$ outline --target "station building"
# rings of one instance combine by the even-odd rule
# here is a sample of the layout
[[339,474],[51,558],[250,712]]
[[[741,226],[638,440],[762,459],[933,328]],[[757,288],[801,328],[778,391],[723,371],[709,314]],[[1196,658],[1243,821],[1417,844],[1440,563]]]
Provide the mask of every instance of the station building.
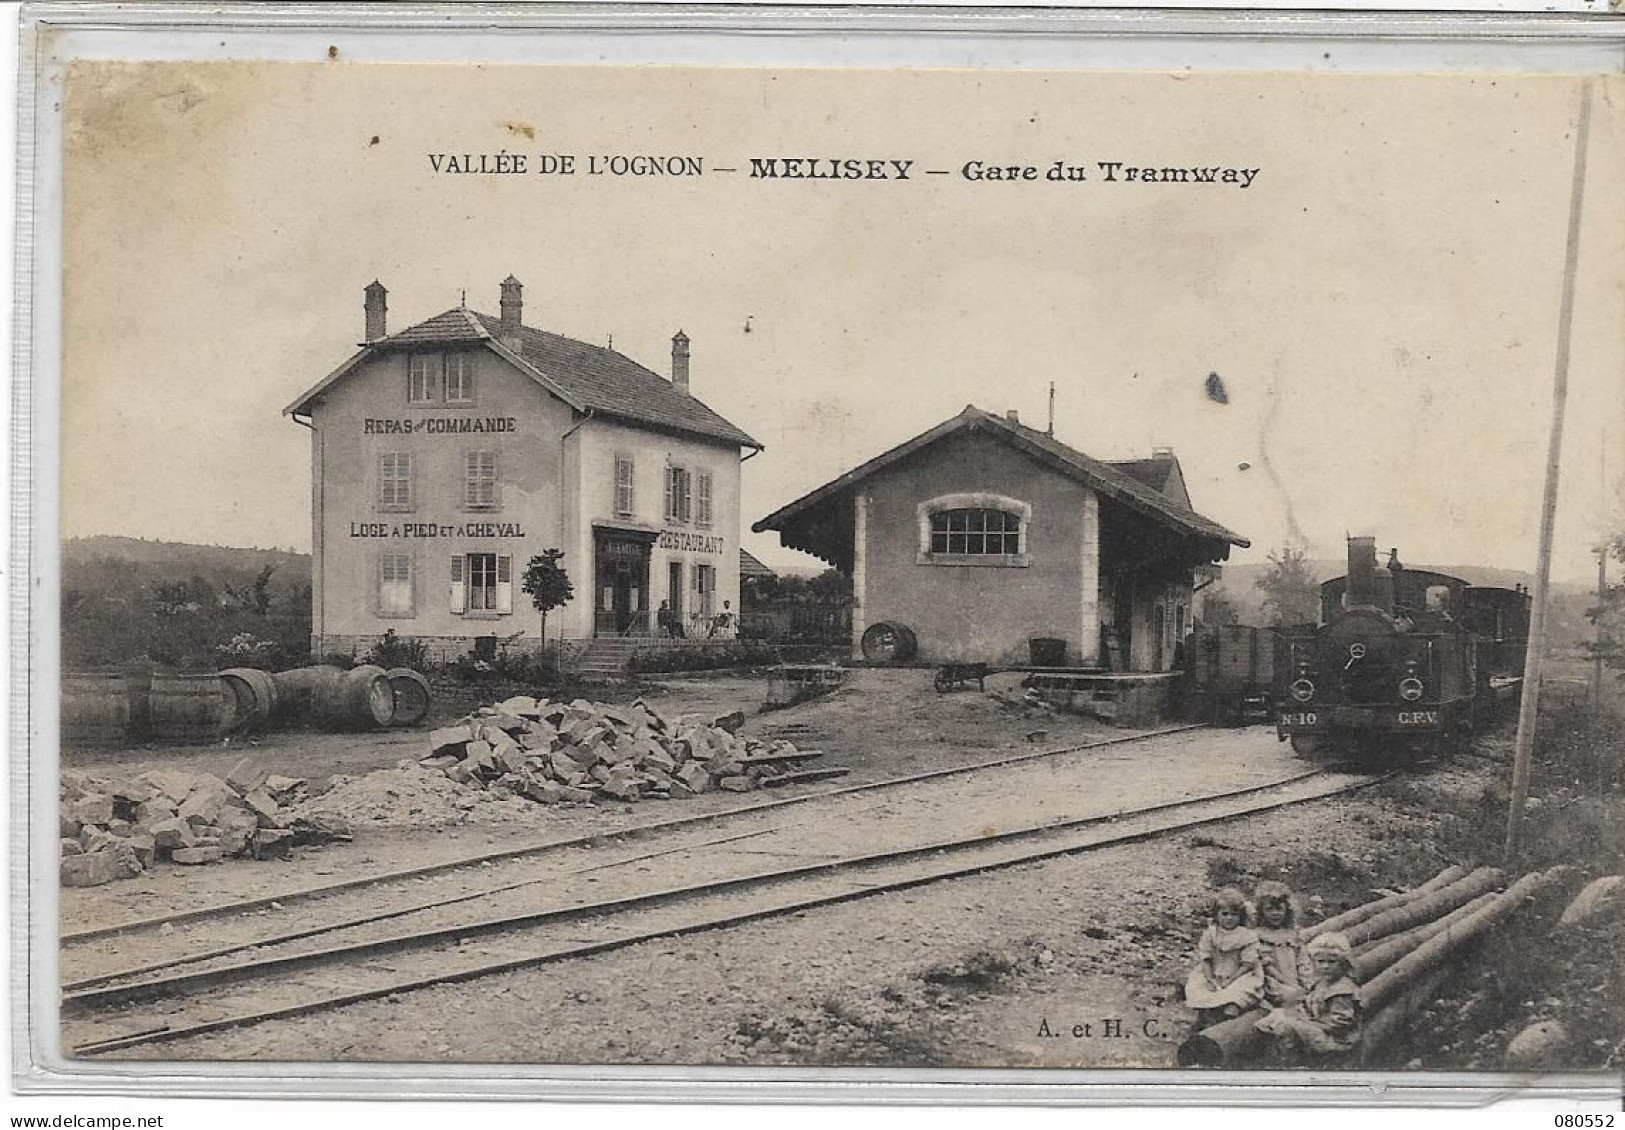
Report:
[[1193,511],[1178,459],[1168,450],[1145,460],[1111,463],[1095,459],[1018,420],[967,406],[962,413],[861,465],[754,524],[754,531],[777,531],[783,544],[815,555],[852,576],[855,606],[852,639],[854,657],[861,657],[863,635],[872,624],[902,625],[916,641],[918,660],[937,663],[1031,664],[1034,639],[1065,641],[1063,666],[1119,672],[1163,672],[1172,666],[1174,646],[1188,631],[1194,571],[1228,557],[1231,546],[1248,546],[1244,538]]
[[689,384],[690,342],[680,330],[673,338],[669,380],[619,353],[524,325],[521,284],[511,276],[501,284],[499,317],[458,307],[394,334],[387,333],[387,291],[376,280],[364,292],[365,341],[349,359],[283,410],[312,432],[313,651],[363,651],[388,630],[425,641],[439,660],[502,646],[534,649],[541,644],[542,618],[520,586],[529,560],[551,548],[561,549],[575,597],[545,619],[548,639],[648,636],[661,632],[660,603],[689,634],[703,633],[726,599],[739,608],[740,464],[762,446],[692,395]]

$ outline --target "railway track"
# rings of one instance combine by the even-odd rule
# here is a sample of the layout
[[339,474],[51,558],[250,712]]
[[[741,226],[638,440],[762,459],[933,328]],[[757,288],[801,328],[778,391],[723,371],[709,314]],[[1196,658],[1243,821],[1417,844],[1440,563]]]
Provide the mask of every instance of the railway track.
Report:
[[72,947],[110,937],[174,927],[182,923],[244,913],[277,904],[285,908],[290,903],[326,898],[352,891],[433,878],[476,867],[528,859],[545,854],[631,842],[681,829],[691,829],[831,798],[853,796],[1039,761],[1064,755],[1134,743],[1205,729],[1205,724],[1188,724],[1130,735],[865,783],[825,789],[707,814],[684,817],[562,840],[554,839],[408,869],[402,869],[245,900],[239,900],[110,924],[105,926],[62,932],[58,942],[70,954]]
[[[682,936],[1083,851],[1140,840],[1359,789],[1383,778],[1321,768],[1210,795],[1118,811],[1066,812],[1013,827],[979,823],[978,792],[987,782],[935,782],[940,798],[911,789],[906,801],[914,820],[897,820],[899,803],[871,785],[840,791],[841,820],[832,820],[826,804],[808,819],[742,827],[723,836],[693,837],[700,821],[669,822],[665,843],[610,858],[577,845],[557,852],[546,873],[362,914],[331,917],[325,922],[103,972],[64,985],[63,1038],[81,1057],[108,1054],[554,962],[586,957],[656,938]],[[934,804],[953,803],[957,825],[934,820]],[[923,825],[955,830],[932,838],[899,829]],[[783,815],[778,805],[740,817],[749,823]],[[1046,773],[1030,754],[1012,771]]]

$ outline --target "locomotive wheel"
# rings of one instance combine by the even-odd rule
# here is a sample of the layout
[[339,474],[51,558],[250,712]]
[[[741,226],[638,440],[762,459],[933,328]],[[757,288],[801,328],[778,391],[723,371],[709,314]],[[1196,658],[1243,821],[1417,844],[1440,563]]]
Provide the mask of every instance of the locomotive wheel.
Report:
[[1313,760],[1323,747],[1321,736],[1312,734],[1294,735],[1289,740],[1295,756],[1308,760]]

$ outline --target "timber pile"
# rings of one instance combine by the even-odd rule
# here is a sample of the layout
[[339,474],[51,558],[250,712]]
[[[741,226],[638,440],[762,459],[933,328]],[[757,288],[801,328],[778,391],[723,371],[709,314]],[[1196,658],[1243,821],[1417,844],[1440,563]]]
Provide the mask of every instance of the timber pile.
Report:
[[[1527,874],[1505,890],[1501,871],[1486,867],[1467,873],[1465,868],[1452,867],[1412,891],[1387,896],[1301,931],[1305,941],[1322,932],[1341,931],[1355,947],[1355,981],[1360,985],[1364,1018],[1360,1050],[1350,1058],[1364,1061],[1391,1039],[1414,1009],[1429,1000],[1464,951],[1546,889],[1569,878],[1570,868]],[[1269,1049],[1269,1039],[1254,1028],[1267,1011],[1259,1008],[1191,1035],[1177,1050],[1181,1066],[1255,1066]]]
[[626,708],[578,699],[568,704],[520,695],[474,712],[453,726],[437,729],[429,735],[430,754],[418,763],[467,786],[504,790],[540,803],[591,803],[603,797],[620,801],[691,796],[716,789],[741,792],[844,775],[846,768],[809,769],[804,764],[823,755],[819,750],[799,750],[788,740],[763,741],[737,734],[745,719],[740,711],[704,723],[688,714],[669,721],[640,698]]
[[308,795],[306,780],[273,775],[262,758],[251,757],[240,760],[224,779],[207,773],[151,770],[130,778],[112,779],[69,769],[62,772],[60,786],[60,879],[63,886],[92,886],[136,876],[162,860],[184,865],[211,864],[232,856],[263,859],[286,854],[292,846],[349,838],[349,829],[341,820],[297,816],[292,809]]

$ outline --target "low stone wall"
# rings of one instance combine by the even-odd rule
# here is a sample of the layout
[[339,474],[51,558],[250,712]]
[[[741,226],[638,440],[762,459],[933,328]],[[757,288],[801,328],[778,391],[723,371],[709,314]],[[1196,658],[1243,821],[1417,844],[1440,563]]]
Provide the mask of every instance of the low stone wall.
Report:
[[[425,647],[428,660],[435,664],[448,664],[475,651],[477,636],[446,637],[400,635],[400,639],[422,643]],[[318,658],[338,654],[359,658],[373,648],[381,639],[381,635],[336,635],[316,638],[312,651]],[[526,637],[499,646],[499,653],[505,652],[511,656],[523,653],[541,651],[542,640]],[[585,643],[591,641],[563,641]]]
[[1035,688],[1038,695],[1046,701],[1062,709],[1099,718],[1121,727],[1145,728],[1171,717],[1174,706],[1174,692],[1179,676],[1169,673],[1135,675],[1131,674],[1078,676],[1067,678],[1066,684]]

